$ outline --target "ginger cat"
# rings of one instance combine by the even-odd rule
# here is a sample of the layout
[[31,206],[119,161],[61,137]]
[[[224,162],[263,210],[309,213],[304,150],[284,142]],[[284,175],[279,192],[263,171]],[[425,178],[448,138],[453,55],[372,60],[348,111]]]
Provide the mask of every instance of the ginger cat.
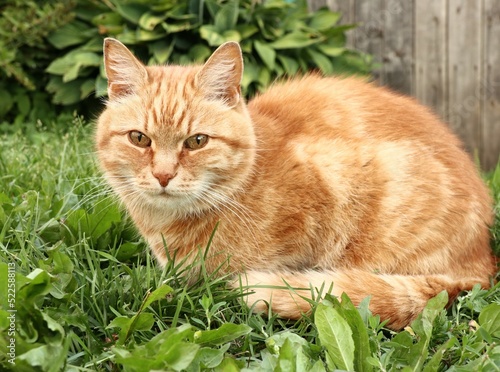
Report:
[[[108,182],[120,197],[138,228],[149,244],[160,264],[165,265],[167,254],[182,259],[206,245],[216,225],[220,221],[206,260],[207,271],[222,265],[226,273],[242,273],[243,284],[329,289],[334,296],[346,292],[355,304],[371,295],[370,309],[395,329],[404,327],[420,313],[429,299],[446,289],[452,299],[478,282],[486,288],[496,271],[496,264],[489,245],[489,226],[492,222],[491,200],[488,191],[458,139],[426,108],[409,99],[355,78],[327,78],[311,75],[276,85],[247,104],[240,94],[243,65],[241,50],[236,42],[221,45],[203,66],[143,66],[120,41],[109,38],[104,43],[105,67],[108,79],[109,101],[97,124],[96,138],[99,160]],[[311,297],[311,291],[263,288],[259,285],[247,299],[258,311],[266,309],[266,301],[283,317],[297,318],[310,310],[310,304],[300,296]]]

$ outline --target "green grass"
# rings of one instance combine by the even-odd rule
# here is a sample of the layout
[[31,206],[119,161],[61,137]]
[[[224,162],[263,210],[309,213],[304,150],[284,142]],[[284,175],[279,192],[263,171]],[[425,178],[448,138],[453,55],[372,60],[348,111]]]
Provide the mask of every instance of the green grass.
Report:
[[[180,262],[172,262],[163,270],[158,268],[145,245],[99,176],[94,161],[91,126],[82,124],[78,119],[62,120],[50,130],[41,125],[28,125],[21,130],[8,126],[1,127],[0,176],[0,370],[38,371],[142,371],[150,369],[199,371],[203,369],[225,371],[251,370],[262,371],[321,371],[330,369],[433,371],[437,370],[468,371],[473,370],[500,371],[500,285],[488,290],[475,289],[462,295],[449,310],[442,310],[447,298],[439,296],[430,303],[424,314],[407,329],[398,333],[384,329],[378,318],[369,313],[366,302],[356,311],[347,298],[341,303],[330,297],[315,307],[314,315],[295,322],[252,314],[242,302],[240,291],[226,289],[226,280],[210,276],[202,271],[198,282],[189,287],[183,280]],[[500,252],[500,166],[486,178],[496,198],[497,220],[492,230],[494,251]],[[11,339],[15,339],[15,365],[11,364]],[[15,283],[16,297],[9,296],[10,283]]]

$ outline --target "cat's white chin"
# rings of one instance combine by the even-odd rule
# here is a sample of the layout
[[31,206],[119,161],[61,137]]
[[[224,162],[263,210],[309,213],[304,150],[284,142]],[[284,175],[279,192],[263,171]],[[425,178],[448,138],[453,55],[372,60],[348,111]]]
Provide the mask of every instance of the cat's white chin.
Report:
[[144,194],[149,209],[157,210],[162,212],[167,211],[174,211],[186,215],[199,214],[210,208],[206,203],[202,203],[194,197],[193,193],[185,191],[172,190],[166,189],[150,191],[150,190]]

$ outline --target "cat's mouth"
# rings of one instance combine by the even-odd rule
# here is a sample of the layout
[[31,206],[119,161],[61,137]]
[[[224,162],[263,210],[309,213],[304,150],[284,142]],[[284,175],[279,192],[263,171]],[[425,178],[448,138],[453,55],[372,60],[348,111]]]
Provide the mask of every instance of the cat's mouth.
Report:
[[158,190],[153,193],[153,196],[163,198],[161,199],[170,198],[179,198],[183,196],[177,192],[171,190],[165,189],[167,188],[163,188],[159,190]]
[[163,188],[157,192],[156,195],[160,197],[165,198],[173,197],[176,195],[174,194],[173,194],[166,189],[164,188]]

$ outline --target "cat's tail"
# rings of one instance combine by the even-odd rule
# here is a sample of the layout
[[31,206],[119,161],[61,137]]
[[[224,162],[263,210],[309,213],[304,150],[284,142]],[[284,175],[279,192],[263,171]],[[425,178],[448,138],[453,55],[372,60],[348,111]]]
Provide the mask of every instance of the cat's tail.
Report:
[[485,287],[489,287],[489,282],[487,278],[457,279],[447,275],[407,275],[379,274],[357,269],[334,271],[278,272],[249,271],[241,275],[240,285],[248,286],[250,293],[246,299],[249,306],[258,312],[267,310],[267,304],[271,305],[273,311],[283,317],[295,319],[310,311],[311,305],[305,298],[310,299],[315,296],[314,291],[321,296],[328,292],[339,297],[344,291],[356,306],[367,296],[371,297],[370,308],[373,313],[380,315],[382,320],[388,320],[387,326],[394,329],[400,329],[411,323],[424,308],[428,301],[444,290],[448,292],[450,304],[461,291],[469,290],[478,283]]

